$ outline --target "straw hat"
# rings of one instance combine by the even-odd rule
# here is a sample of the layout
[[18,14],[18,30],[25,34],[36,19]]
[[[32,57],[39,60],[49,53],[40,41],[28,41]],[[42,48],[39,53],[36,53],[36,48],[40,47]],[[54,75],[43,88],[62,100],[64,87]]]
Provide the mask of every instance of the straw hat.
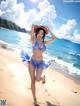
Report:
[[40,28],[44,29],[46,34],[48,34],[48,30],[46,26],[41,26],[35,25],[34,27],[34,31],[35,31],[39,28]]

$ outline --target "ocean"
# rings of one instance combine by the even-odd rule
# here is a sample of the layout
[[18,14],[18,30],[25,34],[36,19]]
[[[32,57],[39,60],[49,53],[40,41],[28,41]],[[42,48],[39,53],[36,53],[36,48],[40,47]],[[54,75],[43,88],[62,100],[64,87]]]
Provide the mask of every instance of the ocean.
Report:
[[[53,43],[46,45],[47,47],[47,49],[45,53],[44,52],[44,56],[46,59],[50,59],[50,60],[52,63],[50,67],[55,69],[66,74],[71,76],[75,78],[80,80],[80,44],[74,43],[67,40],[62,39],[58,39],[53,42]],[[0,42],[5,42],[7,45],[8,46],[12,49],[17,53],[19,53],[21,49],[21,48],[25,49],[25,51],[29,53],[30,51],[31,53],[32,45],[31,47],[30,35],[26,33],[18,32],[6,29],[2,29],[1,27],[0,32]],[[46,36],[46,39],[50,39],[50,36]]]

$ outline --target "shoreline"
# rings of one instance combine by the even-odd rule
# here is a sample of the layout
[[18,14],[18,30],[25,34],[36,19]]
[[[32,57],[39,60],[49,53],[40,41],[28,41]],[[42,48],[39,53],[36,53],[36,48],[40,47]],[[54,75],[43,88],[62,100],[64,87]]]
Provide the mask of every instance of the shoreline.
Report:
[[[30,86],[30,78],[28,70],[24,65],[21,60],[19,56],[19,55],[12,51],[7,49],[1,48],[0,49],[0,99],[2,99],[3,98],[8,100],[8,106],[26,106],[32,106],[32,96]],[[44,70],[43,74],[47,75],[46,76],[46,82],[43,86],[41,82],[39,83],[36,82],[36,90],[37,96],[40,106],[56,105],[57,106],[80,106],[80,81],[70,77],[66,76],[60,72],[59,72],[54,69],[49,68],[45,70]]]
[[[53,70],[53,69],[57,70],[57,72],[59,72],[66,76],[80,81],[80,75],[77,74],[77,73],[71,73],[71,74],[69,74],[69,69],[67,68],[67,66],[63,65],[64,68],[61,67],[61,64],[57,63],[54,59],[51,60],[52,61],[53,66],[50,67]],[[19,54],[20,48],[16,48],[12,44],[10,44],[4,41],[0,40],[0,48],[3,48],[7,50],[11,50],[11,51],[15,52],[16,50],[18,51],[16,53],[18,53]],[[54,66],[57,65],[57,67]],[[67,70],[65,68],[67,68]],[[58,68],[60,68],[58,69]],[[51,56],[52,57],[52,56]],[[60,66],[60,67],[59,67]],[[79,70],[79,69],[78,70]]]
[[[74,77],[74,76],[67,73],[63,71],[57,70],[55,71],[65,76],[66,77],[67,77],[70,79],[78,81],[76,82],[80,84],[80,79],[76,77]],[[54,68],[50,68],[53,70],[54,70]]]

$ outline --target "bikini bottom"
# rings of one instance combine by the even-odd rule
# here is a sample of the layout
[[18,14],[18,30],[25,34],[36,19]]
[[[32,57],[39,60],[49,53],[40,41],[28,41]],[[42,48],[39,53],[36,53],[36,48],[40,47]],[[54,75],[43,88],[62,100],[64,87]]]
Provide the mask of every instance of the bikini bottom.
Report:
[[36,67],[38,69],[39,68],[44,69],[48,68],[51,64],[51,62],[50,61],[38,60],[33,59],[31,56],[24,51],[22,49],[21,54],[21,58],[24,63],[27,64],[31,61],[31,62],[35,69]]

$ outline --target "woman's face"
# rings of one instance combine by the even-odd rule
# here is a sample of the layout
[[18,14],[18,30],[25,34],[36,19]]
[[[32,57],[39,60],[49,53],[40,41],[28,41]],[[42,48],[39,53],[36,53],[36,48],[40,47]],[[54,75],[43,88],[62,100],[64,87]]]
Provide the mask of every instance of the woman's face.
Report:
[[44,33],[43,29],[42,31],[41,29],[38,33],[38,37],[37,35],[38,38],[42,38]]

